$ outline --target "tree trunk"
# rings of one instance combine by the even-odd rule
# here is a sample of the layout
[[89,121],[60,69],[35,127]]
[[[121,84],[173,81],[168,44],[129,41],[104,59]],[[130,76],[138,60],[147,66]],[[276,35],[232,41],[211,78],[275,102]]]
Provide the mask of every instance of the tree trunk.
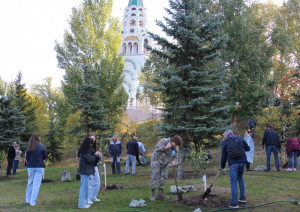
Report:
[[184,166],[185,158],[184,151],[182,148],[179,153],[178,160],[178,169],[177,173],[178,171],[177,175],[178,179],[183,179],[184,173]]

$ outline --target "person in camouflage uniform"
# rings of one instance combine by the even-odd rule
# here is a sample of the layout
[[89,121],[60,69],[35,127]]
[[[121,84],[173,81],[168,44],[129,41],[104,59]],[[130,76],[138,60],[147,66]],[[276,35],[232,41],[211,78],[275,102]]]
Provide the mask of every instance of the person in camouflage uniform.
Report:
[[151,181],[151,188],[152,194],[150,200],[151,201],[155,201],[155,190],[157,187],[157,183],[159,180],[157,200],[158,199],[167,199],[168,197],[163,196],[164,185],[165,185],[167,179],[168,167],[169,164],[172,160],[172,164],[174,167],[177,163],[178,159],[179,148],[182,144],[182,138],[179,136],[173,136],[175,137],[168,138],[164,138],[157,143],[151,157],[151,170],[152,174]]

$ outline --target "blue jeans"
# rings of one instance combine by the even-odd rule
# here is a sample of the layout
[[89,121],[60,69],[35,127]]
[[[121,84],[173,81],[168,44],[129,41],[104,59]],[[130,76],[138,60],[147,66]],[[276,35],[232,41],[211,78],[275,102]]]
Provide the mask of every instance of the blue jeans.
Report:
[[44,171],[44,168],[27,168],[28,176],[28,183],[26,191],[26,203],[28,203],[32,206],[35,206],[36,204],[39,191]]
[[145,163],[145,156],[143,152],[141,152],[142,162],[143,165],[147,165]]
[[275,161],[276,169],[279,170],[280,170],[279,165],[278,155],[276,146],[272,145],[266,147],[267,161],[267,170],[271,170],[270,164],[270,160],[271,152],[273,152]]
[[294,166],[295,170],[297,167],[297,163],[298,151],[294,151],[294,152],[290,152],[288,155],[289,163],[289,168],[292,168],[292,159],[293,153],[294,153]]
[[17,169],[19,164],[19,160],[14,160],[13,174],[14,176],[16,173],[16,169]]
[[231,184],[232,202],[230,203],[235,204],[239,203],[238,202],[238,193],[237,182],[239,183],[240,195],[240,199],[245,199],[245,187],[243,179],[243,175],[245,167],[245,163],[237,163],[229,166],[229,171]]
[[92,203],[97,196],[99,192],[100,188],[100,178],[99,174],[98,167],[94,167],[95,172],[94,175],[90,175],[89,180],[89,198],[91,202],[92,200]]
[[135,174],[136,164],[136,156],[134,155],[127,154],[126,164],[125,169],[125,173],[129,173],[129,164],[133,165],[132,166],[132,174]]
[[80,189],[79,192],[79,196],[78,207],[81,208],[87,205],[88,205],[89,191],[89,175],[80,175],[81,179]]

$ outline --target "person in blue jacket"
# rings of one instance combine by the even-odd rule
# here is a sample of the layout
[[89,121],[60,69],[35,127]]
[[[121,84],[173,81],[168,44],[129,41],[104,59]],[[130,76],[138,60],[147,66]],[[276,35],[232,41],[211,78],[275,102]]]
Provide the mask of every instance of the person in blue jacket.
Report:
[[38,134],[34,133],[31,137],[28,145],[26,151],[27,170],[28,174],[28,182],[26,192],[26,203],[30,204],[30,206],[35,206],[37,202],[37,199],[44,171],[45,165],[44,161],[48,156],[45,148],[43,144],[40,142]]
[[[251,149],[250,148],[244,139],[240,136],[234,136],[233,132],[230,130],[226,130],[224,133],[224,139],[222,143],[222,154],[221,159],[220,170],[224,169],[227,161],[228,161],[230,178],[231,186],[232,200],[230,204],[229,205],[230,208],[239,208],[238,203],[238,202],[245,203],[246,203],[245,188],[243,177],[246,162],[247,162],[245,151],[249,151]],[[233,159],[229,156],[228,143],[233,139],[237,139],[238,142],[243,151],[241,156]],[[238,199],[238,192],[237,183],[239,184],[240,194],[240,199]]]

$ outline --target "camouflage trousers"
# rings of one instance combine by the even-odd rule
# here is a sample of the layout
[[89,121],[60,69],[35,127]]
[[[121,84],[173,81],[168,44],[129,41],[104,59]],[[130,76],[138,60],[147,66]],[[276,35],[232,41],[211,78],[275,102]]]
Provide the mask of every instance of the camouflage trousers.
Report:
[[168,167],[168,165],[164,166],[161,166],[158,162],[152,161],[151,164],[151,171],[152,175],[151,180],[151,189],[156,189],[157,187],[157,182],[158,184],[158,188],[162,188],[163,189],[167,179]]

